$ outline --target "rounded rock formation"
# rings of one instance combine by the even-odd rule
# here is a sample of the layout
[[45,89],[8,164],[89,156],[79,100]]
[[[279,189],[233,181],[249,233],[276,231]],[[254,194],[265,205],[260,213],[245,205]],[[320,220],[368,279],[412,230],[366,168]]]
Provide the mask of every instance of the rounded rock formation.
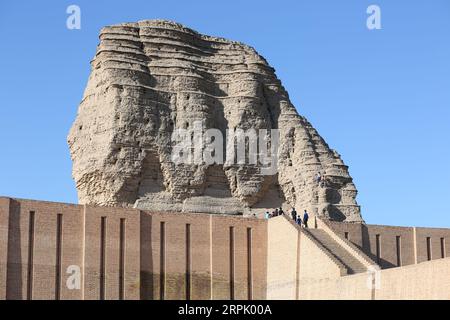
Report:
[[[244,214],[260,213],[268,209],[282,206],[285,210],[294,207],[301,213],[305,208],[312,214],[338,221],[357,222],[363,221],[356,200],[357,191],[345,165],[337,152],[331,149],[306,119],[297,113],[274,70],[253,48],[238,42],[202,35],[177,23],[159,20],[150,20],[104,27],[100,35],[100,43],[91,65],[92,69],[77,116],[68,138],[73,164],[73,173],[80,203],[110,206],[133,206],[147,210]],[[280,133],[276,174],[262,174],[262,166],[255,164],[214,163],[175,163],[172,158],[174,130],[182,128],[189,131],[197,121],[201,122],[205,130],[211,128],[218,129],[225,136],[228,129],[278,129]],[[315,177],[320,171],[322,178],[320,184]]]

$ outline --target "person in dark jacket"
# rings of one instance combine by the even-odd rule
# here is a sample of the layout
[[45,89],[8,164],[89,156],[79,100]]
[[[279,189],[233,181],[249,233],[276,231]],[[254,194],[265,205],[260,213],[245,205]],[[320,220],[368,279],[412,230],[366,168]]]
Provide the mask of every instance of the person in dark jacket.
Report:
[[297,215],[297,219],[296,222],[301,228],[302,222],[300,215]]
[[308,228],[308,222],[309,216],[306,209],[305,211],[304,209],[303,221],[305,228]]
[[297,220],[297,213],[294,207],[293,209],[292,207],[291,216],[294,222]]

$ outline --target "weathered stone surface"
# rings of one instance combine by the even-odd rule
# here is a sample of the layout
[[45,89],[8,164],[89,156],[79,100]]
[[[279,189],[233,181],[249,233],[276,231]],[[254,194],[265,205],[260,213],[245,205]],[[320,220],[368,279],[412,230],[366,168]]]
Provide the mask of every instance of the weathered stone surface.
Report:
[[[357,191],[345,165],[337,152],[331,149],[306,119],[298,114],[272,67],[252,48],[241,43],[203,35],[173,22],[157,20],[149,20],[106,27],[102,29],[96,55],[92,62],[92,71],[75,121],[68,138],[73,164],[73,176],[76,182],[80,203],[114,206],[131,206],[153,210],[242,214],[262,213],[265,209],[282,206],[286,210],[293,206],[300,212],[306,209],[313,214],[339,221],[361,221],[360,209],[355,200]],[[202,120],[205,128],[216,128],[224,132],[229,128],[280,129],[280,146],[278,156],[278,174],[270,176],[261,174],[261,167],[252,165],[180,165],[171,161],[172,148],[171,135],[175,128],[188,128],[197,120]],[[322,187],[313,179],[319,171],[327,183]]]

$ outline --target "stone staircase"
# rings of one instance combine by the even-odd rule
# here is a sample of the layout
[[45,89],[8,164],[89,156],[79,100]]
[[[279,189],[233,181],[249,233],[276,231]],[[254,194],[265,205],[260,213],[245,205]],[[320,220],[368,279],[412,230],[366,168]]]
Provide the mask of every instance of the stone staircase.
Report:
[[327,250],[340,262],[347,268],[348,274],[354,274],[359,273],[366,272],[367,268],[359,261],[344,248],[338,243],[325,231],[321,229],[303,229],[303,231],[308,233],[314,238]]

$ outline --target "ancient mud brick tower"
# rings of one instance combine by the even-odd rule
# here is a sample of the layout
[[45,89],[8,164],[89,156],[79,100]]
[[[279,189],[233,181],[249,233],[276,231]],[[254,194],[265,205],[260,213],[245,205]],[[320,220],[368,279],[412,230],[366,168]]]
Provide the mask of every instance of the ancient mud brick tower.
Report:
[[[362,220],[356,200],[357,191],[345,165],[337,152],[331,149],[307,120],[297,113],[273,68],[252,48],[244,44],[219,38],[202,35],[177,23],[158,20],[151,20],[105,27],[101,32],[99,45],[92,63],[92,69],[79,111],[68,138],[73,164],[73,175],[77,186],[80,203],[113,206],[130,206],[150,210],[244,214],[250,214],[279,206],[306,209],[319,216],[339,221],[357,222]],[[176,128],[191,129],[195,121],[201,121],[205,129],[216,128],[225,134],[227,129],[280,129],[280,139],[276,175],[261,174],[261,166],[250,164],[175,164],[171,158],[173,143],[170,137]],[[322,187],[313,179],[319,171],[327,181]]]

